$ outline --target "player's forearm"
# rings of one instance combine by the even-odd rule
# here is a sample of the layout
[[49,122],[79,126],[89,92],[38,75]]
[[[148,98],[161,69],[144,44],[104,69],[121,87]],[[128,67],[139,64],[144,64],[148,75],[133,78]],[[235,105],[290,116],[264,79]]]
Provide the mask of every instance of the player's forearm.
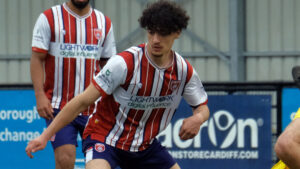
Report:
[[72,121],[77,117],[79,113],[84,111],[89,106],[83,102],[79,95],[71,100],[58,114],[54,119],[48,128],[43,132],[42,136],[47,140],[48,140],[56,133],[61,129]]
[[207,105],[201,105],[197,107],[198,108],[193,109],[193,114],[199,118],[201,119],[202,123],[206,121],[207,120],[208,120],[210,114],[209,109]]
[[47,140],[48,140],[56,133],[62,128],[68,124],[76,118],[80,112],[82,112],[87,109],[87,107],[96,101],[101,95],[99,91],[97,90],[93,84],[91,84],[84,92],[74,98],[68,103],[66,105],[58,114],[54,119],[48,128],[43,132],[42,137],[43,137]]
[[43,84],[44,82],[44,75],[43,60],[34,54],[33,53],[30,63],[30,69],[31,77],[34,88],[35,93],[36,95],[43,94],[44,94]]

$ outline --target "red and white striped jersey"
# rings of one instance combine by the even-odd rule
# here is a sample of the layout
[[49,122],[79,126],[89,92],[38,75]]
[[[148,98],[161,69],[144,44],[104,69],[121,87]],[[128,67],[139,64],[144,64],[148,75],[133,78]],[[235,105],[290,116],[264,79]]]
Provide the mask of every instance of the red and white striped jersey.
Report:
[[101,93],[102,97],[97,106],[96,112],[91,116],[84,132],[84,139],[90,134],[92,139],[96,139],[105,143],[123,150],[135,152],[143,150],[148,147],[159,133],[166,128],[169,123],[183,96],[187,103],[192,106],[196,106],[207,103],[207,95],[199,78],[196,72],[190,64],[177,53],[173,52],[174,59],[172,65],[166,69],[162,69],[156,66],[151,60],[147,53],[145,43],[136,47],[132,47],[121,53],[111,58],[101,71],[93,80],[93,84]]
[[[88,14],[84,16],[80,16],[70,10],[65,2],[64,4],[55,6],[43,12],[38,18],[33,31],[32,48],[33,51],[47,53],[47,56],[45,62],[45,77],[44,88],[47,96],[50,100],[53,108],[63,108],[63,106],[75,96],[84,91],[84,90],[90,83],[94,75],[100,71],[100,67],[99,63],[100,59],[107,59],[116,54],[116,49],[112,24],[110,19],[99,11],[91,8]],[[91,105],[83,114],[91,114],[95,106]]]

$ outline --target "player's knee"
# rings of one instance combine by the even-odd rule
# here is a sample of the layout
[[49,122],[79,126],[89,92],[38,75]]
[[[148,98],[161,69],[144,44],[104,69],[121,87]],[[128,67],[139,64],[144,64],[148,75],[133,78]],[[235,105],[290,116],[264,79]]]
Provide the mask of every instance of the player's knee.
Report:
[[275,145],[274,149],[276,153],[276,154],[280,159],[286,157],[284,156],[288,155],[289,151],[292,147],[291,146],[293,145],[292,140],[293,140],[291,135],[287,132],[287,133],[282,134],[278,139]]
[[57,168],[56,166],[57,169],[63,168],[61,169],[73,169],[74,167],[75,159],[75,155],[68,153],[63,153],[55,157],[56,164]]
[[73,145],[68,144],[58,147],[54,150],[55,154],[56,169],[73,169],[74,167],[75,160],[76,156],[76,147]]

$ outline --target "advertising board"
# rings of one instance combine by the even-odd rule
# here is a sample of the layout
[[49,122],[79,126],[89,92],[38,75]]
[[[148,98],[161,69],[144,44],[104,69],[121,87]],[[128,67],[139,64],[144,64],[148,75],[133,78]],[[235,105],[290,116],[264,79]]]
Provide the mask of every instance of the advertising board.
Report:
[[271,137],[271,130],[270,115],[271,105],[270,96],[238,95],[226,95],[222,96],[209,96],[208,103],[210,110],[210,119],[202,125],[199,133],[194,139],[183,141],[178,136],[183,117],[187,117],[192,114],[192,110],[183,99],[181,104],[173,118],[171,123],[164,132],[160,134],[159,139],[162,143],[166,147],[182,168],[191,169],[207,168],[212,169],[262,169],[271,168],[272,161]]
[[286,127],[292,120],[297,111],[300,107],[300,90],[297,88],[284,88],[282,92],[282,130],[283,131]]

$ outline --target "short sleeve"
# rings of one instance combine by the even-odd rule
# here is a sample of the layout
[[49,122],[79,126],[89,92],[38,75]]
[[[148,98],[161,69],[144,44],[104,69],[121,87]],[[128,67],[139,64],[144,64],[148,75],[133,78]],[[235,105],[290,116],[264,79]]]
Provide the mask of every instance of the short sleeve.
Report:
[[207,93],[206,93],[202,83],[196,71],[194,70],[193,69],[193,74],[191,78],[187,84],[186,85],[184,89],[184,91],[183,96],[185,100],[186,100],[189,105],[193,106],[197,106],[202,104],[206,104],[207,100]]
[[116,45],[114,36],[113,25],[111,24],[110,28],[106,36],[106,38],[103,46],[103,50],[101,54],[101,58],[110,58],[112,56],[116,55]]
[[49,49],[50,40],[51,36],[51,32],[49,24],[47,19],[45,15],[42,12],[38,18],[35,25],[33,30],[32,45],[32,50],[39,52],[47,52]]
[[121,86],[120,85],[125,83],[127,72],[127,67],[126,63],[122,57],[118,55],[116,55],[111,58],[108,61],[101,71],[94,77],[93,82],[93,83],[96,87],[101,93],[103,95],[111,95],[117,87]]

